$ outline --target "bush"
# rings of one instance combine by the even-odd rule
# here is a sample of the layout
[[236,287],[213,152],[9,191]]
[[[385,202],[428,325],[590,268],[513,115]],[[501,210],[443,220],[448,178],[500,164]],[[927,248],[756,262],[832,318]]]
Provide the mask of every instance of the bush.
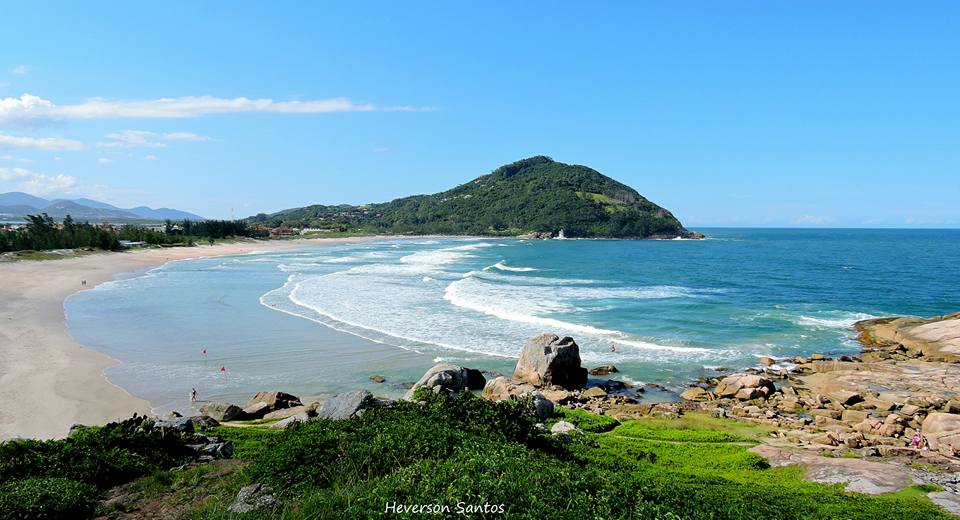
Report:
[[15,481],[0,485],[0,520],[32,520],[78,518],[87,518],[92,516],[96,508],[98,491],[92,486],[66,478],[50,477],[44,477]]
[[147,474],[156,469],[172,466],[189,453],[181,436],[154,427],[153,421],[144,417],[135,417],[118,423],[112,423],[96,428],[85,428],[75,431],[68,439],[44,441],[28,440],[14,440],[0,444],[0,483],[37,477],[62,477],[91,485],[102,490]]
[[564,420],[573,424],[584,431],[598,433],[609,431],[621,424],[616,420],[606,416],[592,414],[582,410],[557,407],[556,410],[559,420]]
[[371,407],[358,419],[347,421],[319,420],[290,428],[273,439],[249,470],[251,476],[293,496],[315,485],[322,487],[346,480],[364,480],[381,476],[422,460],[439,460],[449,458],[460,445],[481,440],[526,443],[542,442],[534,427],[535,421],[527,409],[532,404],[524,401],[489,402],[467,393],[449,397],[427,393],[416,394],[425,404],[402,401],[388,407]]

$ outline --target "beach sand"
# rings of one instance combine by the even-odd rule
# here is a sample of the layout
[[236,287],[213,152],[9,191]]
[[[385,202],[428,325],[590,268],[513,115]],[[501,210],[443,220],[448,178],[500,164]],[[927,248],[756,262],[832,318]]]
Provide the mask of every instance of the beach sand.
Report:
[[119,363],[110,357],[77,344],[70,336],[65,327],[64,300],[73,293],[113,279],[116,274],[137,271],[177,260],[379,239],[384,237],[359,237],[278,241],[254,241],[193,247],[138,250],[112,253],[99,253],[59,260],[0,263],[0,421],[0,440],[20,437],[45,439],[63,437],[74,424],[100,424],[128,417],[135,413],[150,413],[150,403],[130,395],[104,378],[103,369]]

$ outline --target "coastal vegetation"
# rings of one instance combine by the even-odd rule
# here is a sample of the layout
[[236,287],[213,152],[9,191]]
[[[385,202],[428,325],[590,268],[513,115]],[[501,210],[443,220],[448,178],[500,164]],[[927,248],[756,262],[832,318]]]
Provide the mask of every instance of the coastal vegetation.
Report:
[[632,238],[692,236],[670,212],[643,197],[634,189],[585,166],[565,164],[543,156],[536,156],[505,165],[488,174],[441,193],[400,198],[389,202],[359,206],[339,205],[331,206],[315,205],[251,217],[250,222],[268,225],[371,233],[422,234],[458,234],[512,236],[530,233],[554,234],[562,230],[570,237],[597,237]]
[[[255,518],[361,518],[381,516],[391,504],[449,507],[451,517],[460,508],[472,510],[480,517],[504,516],[511,518],[787,518],[950,518],[918,492],[873,496],[844,492],[840,486],[805,482],[800,467],[771,468],[761,456],[747,451],[765,431],[761,427],[693,414],[677,420],[642,418],[618,423],[580,411],[562,411],[562,418],[582,428],[567,438],[549,434],[539,427],[529,399],[494,402],[466,393],[449,396],[421,389],[412,400],[383,405],[369,400],[361,417],[340,421],[321,419],[279,430],[267,424],[239,427],[219,426],[205,432],[233,441],[236,460],[175,466],[183,438],[138,422],[87,429],[61,441],[11,441],[0,446],[0,504],[15,504],[19,509],[0,508],[0,518],[115,517],[126,511],[161,509],[182,518],[224,519],[240,488],[255,482],[270,486],[278,502],[273,508],[246,515]],[[126,501],[103,500],[119,493],[106,489],[141,476],[139,480],[119,487]]]
[[243,221],[215,220],[192,221],[188,220],[174,222],[169,220],[165,222],[163,231],[135,225],[117,227],[97,225],[86,222],[77,222],[69,214],[60,223],[45,213],[37,215],[28,215],[26,225],[13,229],[0,229],[0,252],[90,248],[104,250],[116,250],[121,248],[121,241],[142,242],[154,245],[188,245],[196,242],[236,237],[267,237],[267,232],[254,227]]

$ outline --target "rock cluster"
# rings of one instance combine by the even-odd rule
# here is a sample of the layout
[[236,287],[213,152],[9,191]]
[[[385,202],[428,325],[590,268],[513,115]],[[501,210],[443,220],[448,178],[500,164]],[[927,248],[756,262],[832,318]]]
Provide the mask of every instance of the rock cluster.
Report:
[[274,421],[270,426],[278,428],[285,428],[294,424],[308,422],[316,418],[339,420],[349,419],[360,415],[372,396],[367,390],[356,390],[332,396],[322,402],[314,402],[305,406],[297,396],[278,391],[258,392],[247,402],[244,408],[228,403],[208,403],[200,408],[202,416],[187,418],[181,418],[174,412],[177,416],[161,423],[176,428],[183,428],[186,421],[193,425],[214,426],[221,421],[255,420]]
[[[556,405],[577,409],[614,418],[631,418],[649,415],[668,417],[675,417],[682,414],[682,407],[676,403],[641,404],[638,398],[648,387],[664,391],[665,389],[656,385],[637,387],[615,380],[594,381],[594,386],[586,388],[587,372],[580,364],[579,347],[572,338],[562,338],[553,334],[542,334],[525,345],[512,377],[500,376],[488,381],[483,390],[483,397],[492,400],[512,400],[529,395],[533,396],[538,409],[538,415],[544,419],[543,411]],[[595,375],[605,375],[617,372],[617,368],[611,365],[604,365],[589,372]]]
[[833,359],[816,354],[809,357],[790,360],[796,367],[793,372],[771,370],[732,374],[721,379],[709,380],[687,389],[680,396],[685,400],[716,415],[765,424],[777,427],[776,436],[798,444],[829,449],[858,449],[864,454],[901,455],[908,452],[914,434],[921,432],[932,450],[949,457],[960,453],[960,416],[950,411],[960,407],[960,401],[941,395],[918,393],[877,392],[871,389],[871,384],[882,385],[882,381],[902,379],[900,371],[879,372],[879,368],[850,357]]

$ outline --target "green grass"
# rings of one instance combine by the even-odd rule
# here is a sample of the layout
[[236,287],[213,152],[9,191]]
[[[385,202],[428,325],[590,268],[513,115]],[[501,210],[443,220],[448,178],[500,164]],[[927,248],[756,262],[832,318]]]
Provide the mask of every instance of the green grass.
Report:
[[[576,423],[587,432],[567,442],[539,432],[529,399],[493,403],[469,394],[450,397],[426,392],[417,395],[426,405],[403,401],[388,407],[369,405],[361,417],[347,421],[319,420],[282,430],[261,426],[213,428],[212,432],[234,442],[238,462],[177,469],[157,467],[129,486],[132,497],[129,508],[200,520],[232,518],[226,510],[241,486],[257,481],[271,486],[282,504],[277,510],[259,513],[254,518],[302,519],[333,518],[370,518],[382,516],[387,504],[438,504],[450,508],[449,513],[428,516],[455,517],[461,509],[503,506],[503,513],[478,513],[477,518],[736,519],[901,518],[950,519],[924,496],[936,486],[914,486],[893,494],[873,496],[845,492],[841,486],[804,482],[802,467],[771,468],[765,459],[747,450],[770,431],[761,426],[690,414],[677,419],[640,418],[617,425],[610,419],[578,411],[560,410],[562,418]],[[40,485],[22,479],[33,470],[21,461],[7,467],[17,488],[0,495],[8,503],[35,495],[34,504],[57,500]],[[76,479],[61,483],[67,498],[57,505],[63,511],[88,511],[91,488],[74,480],[84,480],[81,472]],[[87,466],[94,481],[102,474]],[[100,463],[93,453],[83,452]]]
[[[479,517],[538,518],[750,518],[806,519],[811,518],[950,518],[923,496],[926,488],[914,487],[892,495],[871,496],[845,492],[841,486],[805,482],[801,467],[770,468],[766,460],[747,449],[769,433],[769,427],[690,414],[677,419],[633,419],[611,429],[615,421],[584,412],[560,409],[561,419],[573,422],[589,432],[567,445],[539,433],[521,412],[525,403],[491,403],[469,396],[449,398],[430,395],[426,409],[408,402],[389,409],[370,409],[359,419],[345,422],[319,421],[279,433],[260,427],[217,431],[222,435],[238,435],[246,453],[256,454],[242,474],[243,482],[265,482],[277,489],[285,505],[264,518],[364,518],[380,516],[387,502],[448,505],[456,517],[457,505],[505,504],[505,515],[491,514]],[[227,499],[221,502],[209,501],[193,512],[191,519],[224,519]]]
[[582,430],[588,432],[599,433],[611,430],[620,423],[616,420],[605,416],[592,414],[583,410],[558,407],[556,411],[558,417],[554,420],[548,421],[548,427],[562,420],[570,422]]

